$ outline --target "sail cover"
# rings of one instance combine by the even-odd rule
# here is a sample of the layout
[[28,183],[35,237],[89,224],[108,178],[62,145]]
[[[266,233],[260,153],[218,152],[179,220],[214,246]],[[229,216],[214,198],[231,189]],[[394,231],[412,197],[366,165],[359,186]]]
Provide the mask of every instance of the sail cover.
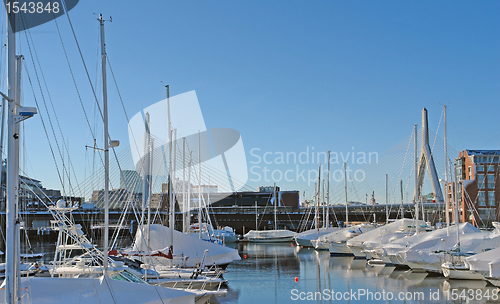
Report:
[[[183,266],[194,267],[201,262],[205,250],[208,250],[204,265],[224,265],[236,260],[241,260],[237,250],[225,247],[221,245],[201,240],[195,237],[174,230],[174,236],[173,249],[174,257],[179,256],[184,257],[185,263]],[[170,244],[170,228],[157,224],[151,224],[149,229],[151,238],[147,239],[148,231],[148,227],[144,226],[144,238],[140,228],[137,232],[134,243],[129,254],[135,252],[148,252],[148,244],[149,246],[149,252],[161,252],[167,255]],[[127,254],[127,251],[122,252]]]

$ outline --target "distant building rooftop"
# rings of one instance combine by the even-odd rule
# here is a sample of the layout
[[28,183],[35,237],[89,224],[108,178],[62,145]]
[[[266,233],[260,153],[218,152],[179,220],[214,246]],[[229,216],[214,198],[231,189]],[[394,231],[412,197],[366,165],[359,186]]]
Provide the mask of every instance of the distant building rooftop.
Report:
[[468,155],[500,155],[500,150],[466,150]]

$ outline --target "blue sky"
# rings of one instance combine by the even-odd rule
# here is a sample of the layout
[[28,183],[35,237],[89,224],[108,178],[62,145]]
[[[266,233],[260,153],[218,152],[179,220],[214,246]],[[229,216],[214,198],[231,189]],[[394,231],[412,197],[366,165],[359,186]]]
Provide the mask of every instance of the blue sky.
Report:
[[[69,13],[93,83],[99,81],[99,29],[94,12],[113,17],[113,22],[106,24],[107,51],[129,116],[166,97],[163,84],[170,83],[172,96],[195,89],[208,127],[226,127],[238,130],[242,136],[248,160],[252,159],[249,151],[254,148],[272,152],[301,152],[312,146],[318,151],[348,152],[352,150],[382,153],[410,135],[414,124],[421,124],[421,108],[428,107],[430,128],[436,131],[444,103],[448,105],[449,144],[456,150],[471,149],[499,149],[500,135],[498,124],[500,89],[500,22],[498,18],[500,3],[493,1],[471,2],[459,1],[200,1],[82,1]],[[85,145],[92,144],[55,24],[51,22],[30,30],[59,120],[69,144],[71,157],[82,177],[85,173]],[[28,173],[43,182],[48,188],[61,188],[39,117],[26,122]],[[93,97],[67,19],[63,16],[58,23],[83,102],[91,115]],[[127,147],[127,123],[112,80],[108,74],[111,136],[122,141],[123,148]],[[26,44],[25,34],[20,33],[18,47],[25,56],[29,75],[34,78],[33,62]],[[311,186],[294,182],[281,184],[283,189],[311,190]],[[33,95],[25,77],[25,104],[34,105]],[[267,183],[253,182],[249,186],[256,187]],[[90,123],[97,124],[96,115]]]

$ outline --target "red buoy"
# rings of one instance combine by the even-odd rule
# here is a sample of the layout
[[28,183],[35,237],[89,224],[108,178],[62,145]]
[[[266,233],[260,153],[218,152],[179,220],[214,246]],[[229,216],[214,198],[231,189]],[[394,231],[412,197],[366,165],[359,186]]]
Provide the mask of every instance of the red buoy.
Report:
[[247,255],[244,255],[245,260],[247,257]]
[[298,282],[298,277],[295,277],[295,282]]

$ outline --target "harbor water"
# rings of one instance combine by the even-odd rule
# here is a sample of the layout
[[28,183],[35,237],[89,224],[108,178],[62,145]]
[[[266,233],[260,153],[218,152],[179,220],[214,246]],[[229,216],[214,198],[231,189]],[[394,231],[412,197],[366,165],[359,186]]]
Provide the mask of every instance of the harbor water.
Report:
[[222,303],[247,304],[254,303],[295,303],[299,302],[312,303],[500,303],[497,288],[482,281],[448,280],[440,276],[427,276],[406,270],[397,270],[392,267],[377,266],[373,267],[367,264],[366,260],[355,259],[351,257],[342,257],[330,256],[329,251],[317,251],[313,249],[296,247],[290,243],[278,244],[264,244],[243,243],[235,245],[243,258],[230,264],[224,276],[228,281],[228,295],[218,300]]
[[[318,251],[308,248],[300,248],[291,243],[273,244],[239,243],[226,245],[238,249],[241,260],[232,262],[227,268],[224,277],[227,281],[227,295],[216,298],[220,303],[231,304],[270,303],[407,303],[500,303],[498,289],[484,281],[448,280],[441,276],[432,276],[380,265],[373,267],[364,260],[347,257],[330,256],[329,251]],[[54,254],[55,244],[35,241],[32,245],[33,253],[44,253],[43,261],[50,262]],[[125,238],[119,244],[126,245],[131,241]]]

